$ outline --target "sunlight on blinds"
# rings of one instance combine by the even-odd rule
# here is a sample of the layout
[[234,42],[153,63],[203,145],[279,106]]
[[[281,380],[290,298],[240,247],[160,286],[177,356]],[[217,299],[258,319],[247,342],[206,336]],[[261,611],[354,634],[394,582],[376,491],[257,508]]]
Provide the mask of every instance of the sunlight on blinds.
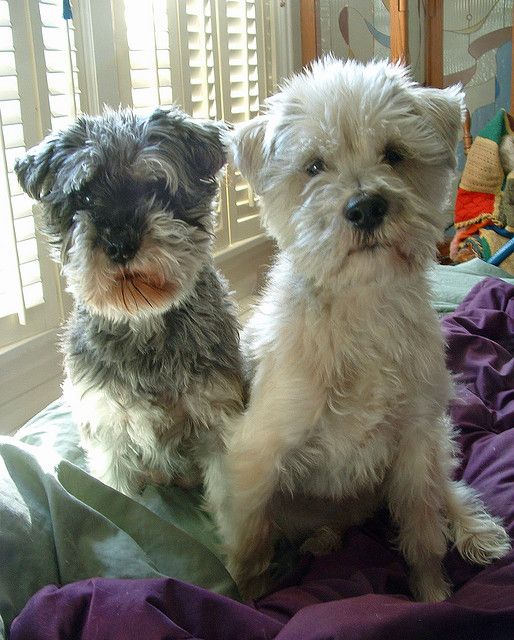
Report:
[[63,128],[72,122],[80,112],[80,92],[78,83],[77,52],[75,42],[75,36],[73,24],[70,20],[64,20],[62,16],[62,0],[39,0],[39,7],[48,87],[52,129]]
[[138,0],[125,0],[125,13],[126,35],[128,44],[133,105],[134,109],[141,112],[148,112],[154,109],[157,105],[169,106],[173,103],[170,57],[170,48],[166,0],[155,0],[143,3]]
[[[182,47],[183,55],[186,61],[182,69],[183,93],[187,109],[193,117],[201,119],[221,119],[220,95],[217,91],[216,85],[220,80],[216,62],[217,55],[216,40],[216,9],[214,0],[187,0],[179,9],[179,30],[183,34]],[[217,218],[215,232],[218,247],[226,247],[229,239],[228,223],[226,201],[222,194],[218,203]]]
[[230,113],[232,121],[239,122],[247,120],[257,114],[260,106],[259,93],[259,74],[257,54],[256,11],[255,1],[226,0],[224,8],[226,12],[228,57],[230,90]]
[[[25,146],[21,101],[29,99],[20,89],[18,74],[19,65],[26,62],[27,51],[23,48],[16,51],[13,40],[13,31],[8,0],[0,0],[0,256],[0,317],[17,314],[21,324],[26,324],[26,311],[45,302],[36,234],[32,209],[34,204],[21,190],[13,170],[15,159],[23,154]],[[62,18],[62,0],[40,0],[34,10],[39,14],[40,22],[26,20],[25,36],[31,40],[36,58],[34,62],[33,72],[40,82],[38,86],[43,93],[40,98],[48,104],[47,109],[36,110],[35,117],[42,117],[41,126],[44,134],[51,129],[58,129],[68,125],[80,112],[80,97],[74,27],[71,22]],[[26,110],[29,103],[23,103]]]
[[[227,35],[220,42],[222,49],[221,57],[228,62],[224,70],[225,74],[224,115],[226,119],[236,124],[250,119],[258,115],[261,104],[271,90],[271,84],[267,67],[271,65],[271,60],[267,59],[267,55],[271,29],[269,23],[269,3],[255,0],[228,0],[219,4],[220,20],[220,31]],[[251,188],[239,172],[229,169],[229,183],[227,191],[229,204],[230,236],[232,243],[243,240],[261,233],[260,215],[256,199]]]
[[220,117],[216,102],[214,36],[213,31],[213,3],[209,0],[188,0],[186,5],[187,19],[187,42],[189,57],[189,80],[191,88],[191,96],[192,108],[191,113],[192,117],[215,118]]
[[0,317],[17,313],[21,324],[25,324],[25,310],[43,302],[43,294],[31,202],[27,196],[22,193],[13,170],[15,159],[24,152],[25,147],[24,142],[16,64],[9,11],[7,0],[0,0],[0,7]]

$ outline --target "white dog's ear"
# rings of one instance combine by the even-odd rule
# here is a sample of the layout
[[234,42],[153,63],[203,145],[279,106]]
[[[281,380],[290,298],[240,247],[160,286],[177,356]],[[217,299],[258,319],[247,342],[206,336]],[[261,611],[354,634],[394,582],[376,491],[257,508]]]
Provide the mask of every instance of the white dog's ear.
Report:
[[437,132],[448,146],[452,167],[455,163],[455,148],[461,132],[465,113],[464,95],[461,85],[455,85],[444,89],[439,89],[428,87],[421,87],[417,89],[418,107],[422,116],[427,118]]
[[228,133],[229,139],[229,155],[230,159],[236,168],[240,170],[243,176],[247,179],[258,194],[263,183],[262,178],[264,166],[268,153],[265,148],[265,139],[266,129],[268,122],[268,116],[258,116],[247,122],[237,127],[232,131]]

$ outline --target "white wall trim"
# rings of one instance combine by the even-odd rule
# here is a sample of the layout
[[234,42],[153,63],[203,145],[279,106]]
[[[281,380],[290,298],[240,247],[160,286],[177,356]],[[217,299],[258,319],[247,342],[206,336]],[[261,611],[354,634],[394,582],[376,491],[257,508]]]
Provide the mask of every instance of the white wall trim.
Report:
[[256,238],[233,245],[230,249],[217,255],[215,259],[215,264],[227,279],[238,305],[242,306],[246,300],[255,296],[262,286],[263,280],[270,264],[273,259],[274,244],[267,236],[262,235]]
[[58,348],[58,329],[54,329],[28,339],[14,346],[3,349],[0,353],[0,434],[7,434],[13,432],[39,411],[60,395],[60,386],[62,378],[62,357]]
[[272,41],[272,46],[274,49],[272,58],[274,59],[276,67],[274,74],[280,84],[283,79],[288,77],[294,72],[300,71],[302,67],[301,53],[300,22],[300,2],[271,2],[272,20],[275,36]]

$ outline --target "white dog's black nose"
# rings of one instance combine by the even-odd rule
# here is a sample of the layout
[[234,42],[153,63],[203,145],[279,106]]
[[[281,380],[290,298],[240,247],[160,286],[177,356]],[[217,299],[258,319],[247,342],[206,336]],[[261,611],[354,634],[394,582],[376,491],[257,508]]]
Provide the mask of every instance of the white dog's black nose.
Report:
[[388,209],[388,203],[384,198],[379,195],[374,195],[362,194],[353,197],[348,201],[344,209],[344,214],[350,223],[359,229],[365,231],[370,231],[379,225],[382,221]]

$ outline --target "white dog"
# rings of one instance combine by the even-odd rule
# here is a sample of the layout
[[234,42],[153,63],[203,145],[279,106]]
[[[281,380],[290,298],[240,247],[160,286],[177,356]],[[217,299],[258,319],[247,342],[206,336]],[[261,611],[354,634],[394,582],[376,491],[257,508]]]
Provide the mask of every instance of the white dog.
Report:
[[425,271],[434,257],[443,219],[463,106],[459,87],[442,90],[423,88],[411,80],[405,69],[381,61],[364,65],[327,58],[291,80],[268,102],[266,114],[237,129],[233,137],[233,160],[261,197],[263,222],[278,243],[279,255],[269,277],[269,285],[246,331],[246,346],[254,374],[248,411],[235,426],[227,454],[228,496],[219,496],[220,527],[229,556],[229,566],[245,595],[258,595],[265,587],[274,541],[281,535],[304,541],[304,548],[321,553],[335,546],[346,527],[364,521],[385,502],[398,529],[397,543],[411,568],[411,589],[418,599],[437,602],[450,594],[441,566],[450,539],[469,560],[484,564],[507,553],[510,540],[500,523],[488,514],[469,486],[451,479],[457,455],[447,408],[452,386],[445,364],[445,347],[430,299]]

